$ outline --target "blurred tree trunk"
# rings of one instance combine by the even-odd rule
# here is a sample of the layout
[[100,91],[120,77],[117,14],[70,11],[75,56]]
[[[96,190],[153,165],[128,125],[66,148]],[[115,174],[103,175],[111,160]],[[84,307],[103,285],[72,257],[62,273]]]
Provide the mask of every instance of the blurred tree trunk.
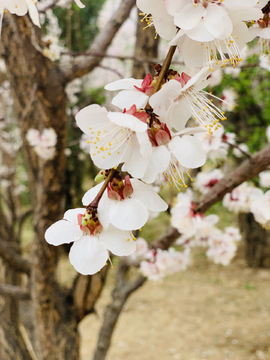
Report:
[[265,266],[264,262],[266,257],[266,253],[268,241],[269,236],[267,232],[259,223],[255,221],[252,213],[240,213],[239,216],[239,224],[240,230],[243,235],[245,243],[245,257],[248,267],[263,267]]
[[[0,321],[0,360],[7,360],[14,359],[19,360],[32,360],[20,331],[19,315],[19,299],[13,296],[0,297],[0,312],[1,316]],[[5,243],[8,248],[12,245],[11,249],[16,249],[16,253],[20,253],[20,245],[15,233],[13,223],[15,219],[16,211],[12,195],[12,184],[14,177],[14,173],[8,177],[9,184],[5,190],[5,196],[11,210],[8,214],[4,213],[1,202],[0,204],[0,216],[1,220],[0,229],[0,240],[1,244]],[[16,286],[20,285],[21,281],[21,275],[13,268],[9,264],[6,260],[0,258],[0,283],[3,287]],[[11,154],[3,152],[2,155],[3,164],[9,168],[14,167],[14,159]]]
[[[157,58],[158,55],[159,37],[155,38],[156,36],[154,27],[151,27],[144,30],[145,23],[141,23],[142,16],[139,15],[140,11],[138,9],[138,17],[136,37],[136,41],[135,50],[134,54],[135,58]],[[154,75],[154,69],[151,63],[147,62],[138,61],[134,61],[133,66],[132,77],[139,79],[143,79],[148,72]]]
[[[52,353],[54,359],[79,359],[79,338],[76,318],[72,315],[72,307],[68,304],[64,292],[57,283],[55,274],[58,257],[58,248],[48,245],[44,239],[44,234],[47,228],[57,219],[61,218],[63,213],[63,186],[65,182],[65,157],[64,152],[66,145],[66,100],[64,78],[60,71],[50,60],[43,56],[39,39],[34,28],[27,17],[19,18],[9,16],[9,20],[2,35],[2,54],[6,62],[7,74],[13,94],[15,109],[23,141],[23,152],[27,168],[34,215],[33,220],[35,236],[32,252],[31,292],[35,314],[36,353],[39,360],[52,359]],[[37,156],[33,149],[26,140],[26,134],[30,128],[35,128],[41,131],[45,128],[53,128],[57,135],[57,146],[55,158],[50,161],[45,161]]]
[[[95,304],[103,288],[109,266],[105,267],[99,272],[92,276],[77,275],[72,286],[68,290],[58,283],[56,273],[61,248],[48,245],[44,238],[45,231],[54,221],[63,218],[66,162],[64,152],[66,147],[67,129],[66,100],[65,87],[69,81],[87,74],[97,66],[103,58],[89,57],[82,57],[75,63],[71,62],[62,68],[42,54],[43,45],[40,30],[32,24],[28,17],[18,17],[6,14],[0,43],[1,55],[5,62],[14,102],[14,107],[23,142],[23,152],[28,174],[33,213],[34,239],[30,261],[23,259],[20,254],[8,248],[7,242],[12,239],[12,234],[1,213],[1,201],[0,205],[0,255],[2,259],[0,263],[0,308],[1,312],[0,335],[0,360],[26,360],[30,359],[47,360],[79,360],[79,339],[78,324],[88,314],[94,311]],[[124,0],[92,44],[94,50],[98,47],[105,52],[134,5],[136,0]],[[44,128],[53,128],[57,135],[56,151],[53,160],[44,160],[37,155],[26,139],[27,131],[32,128],[37,129],[42,132]],[[18,324],[22,319],[30,333],[28,337],[35,354],[31,351],[30,357]],[[20,271],[28,275],[28,289],[20,287]],[[18,311],[19,300],[30,300],[21,304],[23,317]],[[25,319],[30,318],[33,313],[33,324]],[[16,221],[11,221],[12,226],[17,225]]]

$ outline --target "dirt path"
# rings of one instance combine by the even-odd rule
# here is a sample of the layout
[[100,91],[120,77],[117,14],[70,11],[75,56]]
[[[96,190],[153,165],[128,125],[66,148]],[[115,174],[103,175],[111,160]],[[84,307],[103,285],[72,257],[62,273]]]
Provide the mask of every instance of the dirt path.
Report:
[[[242,259],[237,259],[228,267],[217,266],[209,262],[198,252],[194,257],[193,264],[187,272],[178,274],[165,279],[162,284],[148,282],[130,298],[123,312],[113,337],[113,342],[107,360],[171,360],[175,359],[186,360],[208,359],[217,360],[241,360],[270,359],[270,270],[254,270],[246,268],[245,263]],[[110,298],[111,285],[109,284],[104,292],[97,308],[98,316],[92,315],[85,319],[81,325],[82,339],[82,360],[91,360],[104,308]]]

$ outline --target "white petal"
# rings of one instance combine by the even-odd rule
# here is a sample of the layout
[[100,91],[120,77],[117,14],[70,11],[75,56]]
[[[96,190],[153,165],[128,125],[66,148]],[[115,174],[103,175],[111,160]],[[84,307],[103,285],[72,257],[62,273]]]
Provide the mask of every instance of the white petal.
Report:
[[96,237],[92,236],[83,236],[81,239],[74,243],[70,250],[69,257],[71,263],[78,272],[84,275],[90,275],[94,274],[100,270],[106,263],[108,258],[108,253],[106,247],[103,242]]
[[7,9],[11,14],[15,14],[19,16],[22,16],[26,14],[28,10],[28,9],[27,5],[25,1],[11,0],[7,0],[9,1],[5,1],[5,5]]
[[133,241],[130,232],[123,231],[115,228],[111,225],[108,229],[107,231],[101,233],[100,235],[100,239],[113,254],[120,256],[127,256],[133,253],[136,249],[136,244],[134,240]]
[[68,221],[74,224],[78,225],[78,221],[77,216],[79,214],[84,214],[85,212],[85,208],[78,208],[74,209],[70,209],[66,211],[63,217],[63,219]]
[[165,0],[165,6],[167,11],[170,15],[175,16],[175,14],[179,12],[189,3],[190,3],[190,0]]
[[30,17],[35,25],[39,26],[40,28],[39,14],[36,6],[33,1],[34,0],[26,0],[27,6],[28,4],[28,9]]
[[128,78],[124,79],[118,80],[117,81],[110,83],[105,86],[105,89],[110,91],[121,90],[133,90],[134,88],[134,86],[141,87],[141,84],[143,80],[139,80],[132,78]]
[[114,97],[112,101],[112,104],[122,109],[127,108],[125,109],[130,109],[132,105],[136,105],[136,108],[141,109],[139,108],[144,108],[148,100],[148,96],[144,93],[135,89],[133,90],[124,90]]
[[100,190],[103,184],[103,182],[93,187],[86,192],[83,197],[82,200],[83,205],[86,206],[90,204],[94,199]]
[[91,144],[90,147],[90,154],[93,161],[96,166],[102,169],[109,169],[119,165],[119,164],[123,162],[125,157],[129,157],[132,149],[132,146],[129,145],[129,141],[127,138],[127,141],[123,142],[118,148],[114,147],[113,146],[111,150],[105,151],[98,151],[95,144]]
[[184,7],[180,12],[175,15],[174,19],[175,25],[184,30],[189,30],[195,27],[203,17],[207,14],[207,10],[205,9],[201,3],[200,3],[195,5],[193,4],[189,4]]
[[136,178],[140,178],[144,175],[147,168],[150,157],[151,156],[152,148],[150,141],[146,132],[142,133],[133,134],[131,138],[132,142],[132,151],[129,155],[125,157],[125,162],[122,168],[123,171],[126,171]]
[[167,204],[151,187],[136,179],[131,179],[132,186],[134,191],[132,195],[131,196],[132,199],[136,199],[142,203],[148,210],[159,212],[167,210],[168,206]]
[[171,80],[163,85],[161,89],[156,93],[150,97],[149,102],[155,113],[161,117],[162,119],[165,118],[166,113],[173,100],[178,96],[182,88],[182,86],[179,82],[175,80]]
[[108,114],[106,109],[96,104],[95,104],[88,106],[79,111],[75,116],[78,127],[86,134],[92,136],[94,136],[94,132],[102,126],[107,125],[110,121],[108,117]]
[[171,151],[175,156],[181,165],[187,168],[196,168],[202,166],[206,160],[206,156],[203,149],[201,142],[196,138],[192,136],[184,135],[182,138],[176,137],[169,143],[169,147]]
[[191,67],[199,67],[203,65],[205,63],[206,59],[205,49],[203,45],[201,45],[201,42],[195,41],[186,36],[185,39],[184,43],[182,47],[182,53],[186,66]]
[[117,125],[125,127],[131,129],[132,131],[139,132],[145,132],[147,128],[147,124],[142,122],[134,116],[129,114],[114,112],[109,112],[108,115],[111,121]]
[[213,4],[208,4],[207,9],[207,13],[204,18],[204,22],[205,26],[209,33],[215,37],[216,38],[223,40],[231,35],[233,27],[230,19],[225,9],[220,6]]
[[186,35],[191,39],[198,42],[206,42],[214,40],[215,37],[206,29],[204,19],[201,19],[199,23],[196,26],[189,30],[185,30]]
[[106,230],[108,227],[110,223],[110,212],[111,204],[112,206],[114,202],[115,201],[108,199],[107,194],[103,196],[99,203],[98,208],[98,216],[99,220],[102,225],[104,230]]
[[166,121],[167,123],[170,128],[174,128],[178,131],[180,131],[184,129],[187,122],[190,117],[191,117],[192,113],[190,108],[187,103],[184,99],[179,100],[179,101],[172,103],[166,115]]
[[144,176],[142,178],[143,181],[149,184],[154,182],[159,174],[165,171],[169,165],[170,159],[170,153],[167,148],[166,146],[162,145],[161,146],[155,147],[152,148],[152,154],[146,171]]
[[170,40],[175,36],[176,31],[176,27],[174,23],[173,18],[165,11],[161,13],[156,13],[156,11],[153,15],[153,19],[154,25],[158,34],[164,39],[169,41]]
[[142,203],[137,200],[132,198],[133,199],[126,199],[122,201],[113,202],[115,203],[111,206],[110,213],[110,221],[112,225],[119,229],[124,230],[135,230],[139,229],[144,226],[148,219],[148,212],[146,208]]
[[67,244],[77,240],[81,238],[84,232],[80,229],[79,225],[76,225],[65,220],[60,220],[55,223],[48,228],[45,233],[45,238],[48,243],[56,246],[61,245],[67,243]]

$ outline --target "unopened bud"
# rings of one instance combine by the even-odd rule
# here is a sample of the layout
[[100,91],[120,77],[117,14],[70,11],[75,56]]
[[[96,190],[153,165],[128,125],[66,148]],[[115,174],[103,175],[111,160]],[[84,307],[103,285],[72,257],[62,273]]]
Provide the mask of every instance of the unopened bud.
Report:
[[99,183],[105,180],[107,176],[107,175],[105,170],[101,170],[96,176],[94,180],[95,182]]

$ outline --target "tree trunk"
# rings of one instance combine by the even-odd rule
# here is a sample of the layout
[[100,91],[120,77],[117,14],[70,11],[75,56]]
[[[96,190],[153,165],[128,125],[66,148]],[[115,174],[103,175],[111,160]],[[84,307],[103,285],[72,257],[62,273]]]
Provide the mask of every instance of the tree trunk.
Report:
[[[159,37],[156,38],[156,35],[154,27],[151,27],[144,30],[145,22],[144,25],[141,21],[141,16],[139,15],[140,11],[138,9],[138,17],[136,37],[136,42],[134,56],[137,58],[157,58],[158,54]],[[133,66],[132,77],[139,79],[143,79],[148,72],[154,75],[154,69],[151,63],[147,62],[138,61],[134,61]]]
[[[1,39],[2,55],[6,62],[7,74],[13,94],[15,108],[23,141],[23,151],[27,168],[34,215],[33,222],[35,233],[35,237],[31,256],[33,264],[31,278],[31,285],[33,305],[35,312],[36,353],[39,360],[60,360],[64,359],[77,360],[79,356],[79,338],[76,317],[72,315],[72,306],[68,303],[64,293],[56,281],[56,268],[58,257],[58,248],[48,245],[44,238],[45,231],[51,224],[62,217],[63,211],[63,187],[65,183],[65,157],[64,152],[66,145],[66,100],[64,78],[58,68],[47,58],[43,56],[41,49],[40,36],[36,36],[35,29],[26,17],[21,18],[9,16]],[[41,131],[45,128],[53,128],[57,135],[56,155],[53,160],[46,161],[38,157],[26,139],[27,131],[31,128]]]
[[239,226],[244,238],[245,244],[245,256],[248,267],[256,267],[256,268],[265,266],[265,261],[267,245],[269,236],[266,230],[262,228],[260,224],[254,220],[253,214],[249,213],[247,214],[243,213],[239,215]]

